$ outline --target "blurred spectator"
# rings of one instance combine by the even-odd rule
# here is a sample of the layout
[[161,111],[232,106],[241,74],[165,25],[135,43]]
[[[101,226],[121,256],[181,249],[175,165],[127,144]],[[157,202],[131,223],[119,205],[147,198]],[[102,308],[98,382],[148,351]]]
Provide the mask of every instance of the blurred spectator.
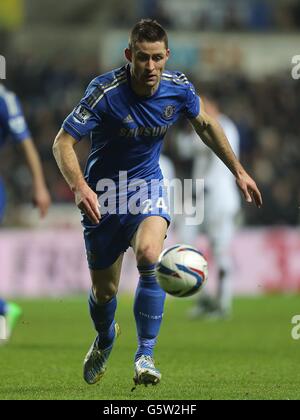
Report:
[[[53,8],[53,1],[49,0],[40,1],[36,0],[23,1],[25,7],[19,7],[20,18],[16,22],[17,27],[22,24],[24,20],[31,24],[46,24],[50,22],[59,25],[74,25],[100,27],[112,26],[116,28],[129,27],[134,25],[136,19],[142,17],[154,18],[160,21],[168,29],[222,31],[292,31],[300,28],[299,0],[184,0],[128,0],[124,1],[112,0],[67,0],[58,3]],[[4,28],[11,24],[11,19],[4,18],[3,13],[0,17],[0,31],[2,24]],[[25,12],[23,17],[23,8]]]
[[168,13],[163,1],[161,0],[140,0],[139,3],[139,14],[140,18],[149,18],[156,19],[162,25],[167,29],[168,29],[172,28],[172,24],[171,17]]
[[300,4],[299,0],[295,0],[292,7],[292,16],[294,17],[294,21],[295,27],[299,29],[300,27]]
[[271,7],[270,3],[266,0],[255,0],[251,2],[249,17],[249,28],[256,31],[264,31],[269,30],[272,24],[272,14]]
[[197,0],[187,0],[183,2],[179,0],[136,0],[137,7],[139,16],[154,18],[160,20],[168,28],[192,30],[199,30],[245,31],[290,31],[296,28],[300,29],[300,8],[298,0],[283,1],[261,0],[203,0],[200,2]]

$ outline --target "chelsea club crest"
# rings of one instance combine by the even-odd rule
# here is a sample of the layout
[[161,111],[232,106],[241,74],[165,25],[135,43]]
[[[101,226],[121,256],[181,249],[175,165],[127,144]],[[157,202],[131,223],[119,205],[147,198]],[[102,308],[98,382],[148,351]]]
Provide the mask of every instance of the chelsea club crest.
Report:
[[163,118],[167,120],[171,119],[173,116],[175,112],[175,108],[176,109],[174,105],[170,105],[166,107],[165,108],[163,114]]

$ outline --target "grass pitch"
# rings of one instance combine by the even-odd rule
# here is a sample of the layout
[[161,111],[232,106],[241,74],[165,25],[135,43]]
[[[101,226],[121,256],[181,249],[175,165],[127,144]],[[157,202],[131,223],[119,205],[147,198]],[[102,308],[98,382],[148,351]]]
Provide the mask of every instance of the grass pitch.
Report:
[[294,315],[300,315],[300,296],[277,296],[257,298],[240,298],[235,301],[234,318],[229,321],[188,321],[186,314],[192,303],[190,299],[168,299],[161,333],[156,352],[156,363],[163,375],[162,383],[155,387],[139,387],[132,393],[133,359],[136,344],[134,319],[132,313],[133,297],[120,296],[117,315],[122,331],[111,356],[106,374],[98,385],[88,386],[82,381],[82,365],[83,359],[94,337],[93,330],[89,319],[86,300],[82,297],[69,299],[21,301],[24,314],[16,329],[10,344],[0,349],[0,400],[11,399],[51,399],[138,400],[247,399],[300,399],[300,341],[293,340],[291,336],[292,325],[291,320]]

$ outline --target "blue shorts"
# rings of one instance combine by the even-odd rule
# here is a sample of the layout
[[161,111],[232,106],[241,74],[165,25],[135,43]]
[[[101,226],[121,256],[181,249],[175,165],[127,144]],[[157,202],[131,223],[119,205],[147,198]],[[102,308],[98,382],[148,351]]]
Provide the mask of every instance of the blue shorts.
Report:
[[[121,254],[125,253],[131,245],[131,241],[139,226],[146,218],[153,216],[159,216],[165,219],[169,226],[171,221],[168,198],[165,188],[160,190],[151,195],[142,197],[141,202],[142,202],[141,211],[137,212],[136,209],[124,212],[124,205],[122,211],[110,212],[109,211],[102,215],[99,225],[93,225],[84,214],[82,220],[88,264],[91,270],[102,270],[111,267],[117,260]],[[133,195],[127,195],[127,199],[121,201],[129,203]],[[98,196],[103,210],[103,203],[101,199],[101,195]]]
[[5,188],[2,180],[0,177],[0,224],[2,221],[4,216],[6,204],[6,197]]

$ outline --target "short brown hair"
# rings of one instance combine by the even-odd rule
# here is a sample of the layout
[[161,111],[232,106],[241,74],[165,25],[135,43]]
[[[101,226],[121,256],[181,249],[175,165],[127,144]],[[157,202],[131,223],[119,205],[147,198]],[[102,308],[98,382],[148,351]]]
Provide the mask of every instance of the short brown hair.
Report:
[[129,48],[132,49],[137,42],[141,42],[145,41],[148,42],[152,42],[163,41],[168,50],[168,38],[167,34],[165,30],[156,20],[148,19],[143,19],[137,23],[133,28],[130,35],[129,42]]

